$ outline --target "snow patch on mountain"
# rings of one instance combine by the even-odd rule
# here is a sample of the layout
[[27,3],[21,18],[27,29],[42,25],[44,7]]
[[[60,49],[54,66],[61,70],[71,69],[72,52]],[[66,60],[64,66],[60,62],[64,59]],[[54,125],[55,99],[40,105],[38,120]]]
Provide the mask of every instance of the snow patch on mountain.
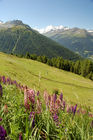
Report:
[[88,32],[92,33],[93,31],[93,30],[88,30]]
[[0,19],[0,24],[4,24],[3,23]]
[[57,26],[50,25],[45,28],[40,29],[36,28],[33,28],[39,32],[39,33],[43,34],[51,31],[64,30],[68,30],[70,28],[66,27],[62,26],[63,25]]

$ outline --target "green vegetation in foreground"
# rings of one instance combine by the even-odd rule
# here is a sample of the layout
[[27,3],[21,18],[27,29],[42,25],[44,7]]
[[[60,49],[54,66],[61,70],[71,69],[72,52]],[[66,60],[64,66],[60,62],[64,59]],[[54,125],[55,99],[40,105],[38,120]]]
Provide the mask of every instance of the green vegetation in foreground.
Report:
[[[3,132],[3,137],[1,130],[0,133],[0,140],[9,140],[7,139],[16,140],[54,140],[92,140],[93,138],[93,118],[88,116],[90,115],[87,112],[82,114],[77,109],[77,105],[73,106],[73,111],[72,109],[70,110],[66,108],[66,103],[64,106],[64,101],[62,96],[55,96],[55,94],[51,96],[50,100],[47,100],[49,96],[48,96],[47,92],[44,94],[46,98],[45,98],[39,94],[40,95],[35,94],[32,90],[24,94],[14,86],[12,85],[5,85],[1,84],[3,88],[3,92],[2,96],[0,95],[0,131],[2,128],[3,127],[5,129],[7,134],[7,138],[4,139],[5,136],[5,132]],[[30,93],[30,94],[29,102],[24,106],[24,95],[28,93]],[[48,105],[47,102],[52,104],[53,105],[53,109],[52,111],[51,105]],[[35,95],[32,101],[30,99],[32,99],[33,95]],[[28,110],[28,107],[28,103],[30,105]],[[53,102],[49,101],[53,99]]]
[[42,91],[46,89],[50,93],[52,93],[54,89],[59,89],[59,93],[62,89],[65,98],[70,101],[82,104],[85,104],[92,107],[90,108],[93,109],[93,82],[90,80],[84,78],[75,74],[61,70],[54,68],[36,61],[20,58],[13,56],[0,53],[0,75],[4,75],[10,77],[15,80],[34,89]]

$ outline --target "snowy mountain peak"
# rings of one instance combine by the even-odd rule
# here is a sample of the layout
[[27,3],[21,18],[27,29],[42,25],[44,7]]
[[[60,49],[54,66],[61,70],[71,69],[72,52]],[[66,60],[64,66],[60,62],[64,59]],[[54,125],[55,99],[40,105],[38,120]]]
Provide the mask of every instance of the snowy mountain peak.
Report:
[[3,23],[0,19],[0,24],[4,24]]
[[93,30],[88,30],[89,33],[93,33]]
[[50,25],[45,28],[39,29],[35,28],[35,30],[36,30],[42,34],[52,31],[63,30],[68,30],[70,28],[66,27],[62,26],[63,25],[57,26]]

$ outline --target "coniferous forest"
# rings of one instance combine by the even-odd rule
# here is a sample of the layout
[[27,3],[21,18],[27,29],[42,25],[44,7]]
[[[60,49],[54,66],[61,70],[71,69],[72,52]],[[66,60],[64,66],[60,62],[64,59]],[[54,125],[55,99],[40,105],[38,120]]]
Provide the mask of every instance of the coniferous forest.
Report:
[[83,75],[82,76],[90,79],[93,80],[93,62],[91,60],[87,59],[83,59],[75,61],[72,61],[64,59],[61,57],[47,58],[49,57],[43,56],[38,56],[35,54],[30,55],[29,52],[28,54],[27,52],[25,57],[29,59],[36,60],[40,62],[44,63],[57,68],[60,69],[74,73],[79,75]]

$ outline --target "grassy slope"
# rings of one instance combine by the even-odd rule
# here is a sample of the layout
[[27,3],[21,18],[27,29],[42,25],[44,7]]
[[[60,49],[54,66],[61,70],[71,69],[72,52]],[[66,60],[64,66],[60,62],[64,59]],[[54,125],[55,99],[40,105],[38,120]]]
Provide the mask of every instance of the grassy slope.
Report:
[[93,108],[93,82],[80,76],[76,75],[72,73],[61,70],[51,67],[48,66],[39,62],[34,61],[26,59],[14,57],[15,56],[8,55],[1,53],[0,54],[0,75],[3,75],[11,77],[12,79],[16,79],[18,81],[23,84],[25,84],[32,88],[38,89],[41,91],[45,90],[46,88],[48,92],[52,93],[55,88],[59,89],[60,91],[62,90],[64,95],[67,100],[74,101],[74,102],[86,104],[91,106],[92,110]]

